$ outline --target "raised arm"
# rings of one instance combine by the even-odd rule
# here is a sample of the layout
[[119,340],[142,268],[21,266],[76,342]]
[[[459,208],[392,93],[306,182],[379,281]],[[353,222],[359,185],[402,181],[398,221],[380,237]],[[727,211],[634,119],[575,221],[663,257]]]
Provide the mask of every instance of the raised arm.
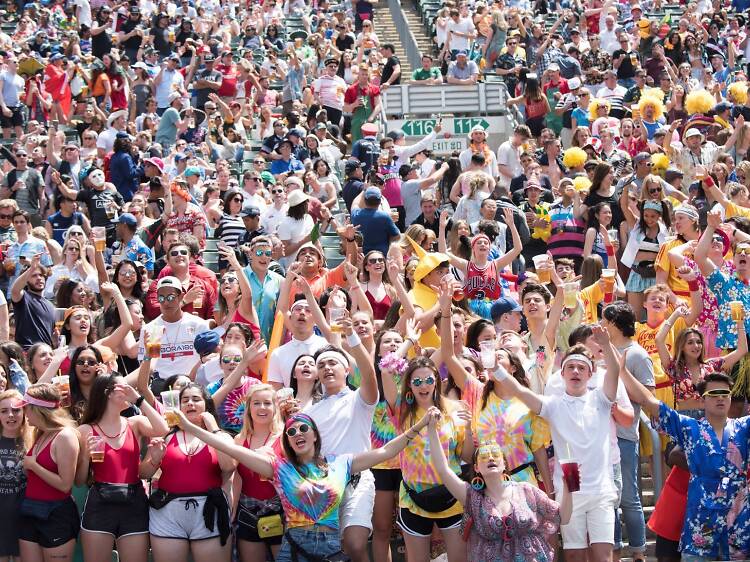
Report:
[[503,215],[505,219],[505,222],[511,232],[513,244],[513,248],[502,256],[496,259],[495,263],[498,270],[501,270],[512,263],[521,253],[523,247],[520,235],[517,228],[516,228],[513,211],[507,207],[503,207]]
[[259,358],[265,356],[267,351],[265,342],[261,337],[251,343],[246,349],[244,353],[241,361],[227,378],[223,381],[221,386],[212,396],[214,403],[218,405],[222,403],[232,389],[236,388],[246,374],[250,365]]
[[101,284],[100,288],[102,292],[109,292],[114,300],[117,307],[120,322],[117,328],[109,335],[97,341],[97,344],[106,346],[112,349],[117,349],[131,329],[133,324],[132,317],[128,306],[119,288],[116,284],[110,282],[106,282]]
[[616,400],[619,367],[617,354],[610,340],[609,334],[605,328],[599,325],[595,325],[592,329],[592,334],[597,344],[602,348],[607,368],[603,385],[603,390],[606,397],[612,402]]
[[707,225],[704,233],[701,237],[695,250],[695,261],[704,276],[708,276],[718,267],[709,259],[708,254],[714,233],[721,223],[721,215],[717,212],[709,212],[707,216]]
[[354,332],[352,323],[350,317],[345,317],[341,322],[349,347],[349,352],[355,360],[361,375],[361,379],[359,391],[361,397],[367,405],[372,405],[376,403],[379,395],[376,374],[372,363],[372,359],[367,350],[362,343],[358,335]]
[[748,353],[748,346],[746,333],[745,329],[744,320],[742,318],[736,322],[737,326],[738,342],[738,348],[723,357],[723,371],[730,371],[732,367]]
[[433,407],[415,424],[407,430],[380,448],[361,453],[355,455],[352,462],[351,473],[357,473],[366,470],[396,456],[408,445],[427,424],[430,417],[430,411],[438,409]]

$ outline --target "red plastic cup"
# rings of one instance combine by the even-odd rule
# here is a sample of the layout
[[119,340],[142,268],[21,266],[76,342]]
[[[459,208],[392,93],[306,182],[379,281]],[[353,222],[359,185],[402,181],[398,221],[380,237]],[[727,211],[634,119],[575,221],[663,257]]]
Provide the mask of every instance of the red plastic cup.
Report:
[[563,478],[570,492],[575,492],[580,490],[580,465],[575,459],[565,460],[560,462],[563,474]]

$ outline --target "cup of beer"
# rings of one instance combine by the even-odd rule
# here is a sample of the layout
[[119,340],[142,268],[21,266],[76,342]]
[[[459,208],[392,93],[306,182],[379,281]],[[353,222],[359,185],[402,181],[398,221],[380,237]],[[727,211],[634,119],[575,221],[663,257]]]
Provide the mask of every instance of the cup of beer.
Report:
[[149,358],[154,359],[158,359],[161,354],[161,346],[164,330],[164,326],[160,325],[152,325],[148,330],[148,339],[146,345],[146,353]]
[[739,322],[743,320],[744,312],[744,307],[742,301],[731,301],[729,302],[731,318],[733,322]]
[[170,390],[161,392],[162,403],[166,409],[165,418],[169,426],[172,427],[179,425],[179,418],[175,411],[180,409],[179,408],[180,391],[176,390]]
[[577,306],[577,296],[579,289],[579,282],[568,282],[563,284],[564,298],[564,306],[569,309],[575,309]]
[[551,282],[551,269],[549,263],[549,259],[547,255],[537,255],[533,256],[534,268],[541,284],[547,284]]
[[200,289],[198,295],[192,304],[194,312],[195,311],[197,311],[203,307],[204,294],[203,289]]
[[71,406],[70,392],[69,379],[69,375],[58,375],[51,379],[52,384],[58,389],[62,397],[60,402],[60,406],[66,408]]
[[580,490],[580,466],[577,460],[573,459],[569,459],[567,460],[561,460],[560,463],[563,475],[563,478],[570,492],[575,492]]
[[616,275],[616,271],[613,269],[603,269],[601,275],[607,287],[608,292],[612,291],[614,287]]
[[496,363],[496,357],[495,342],[491,340],[480,342],[480,357],[482,365],[485,369],[491,369],[495,367]]
[[90,450],[90,462],[95,463],[100,463],[104,461],[105,447],[105,441],[103,436],[97,435],[92,435],[90,439],[91,439]]
[[96,251],[101,252],[105,251],[106,245],[106,227],[93,227],[92,230],[95,246]]
[[347,309],[342,307],[331,307],[329,310],[329,321],[332,332],[341,332],[342,328],[337,324],[338,320],[339,320],[345,317]]

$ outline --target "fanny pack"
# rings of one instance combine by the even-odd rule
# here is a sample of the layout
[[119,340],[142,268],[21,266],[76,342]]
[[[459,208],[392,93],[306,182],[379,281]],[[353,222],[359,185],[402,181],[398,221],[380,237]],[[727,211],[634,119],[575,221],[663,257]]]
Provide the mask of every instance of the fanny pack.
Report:
[[53,501],[35,500],[27,498],[23,498],[20,504],[20,512],[22,515],[44,521],[48,520],[53,511],[65,503],[68,500]]
[[440,513],[450,508],[457,502],[456,498],[452,495],[444,485],[440,485],[418,492],[412,489],[404,482],[405,489],[416,506],[425,511],[433,513]]
[[634,272],[638,273],[642,278],[652,278],[656,277],[655,267],[653,262],[639,262],[638,264],[634,264],[631,268]]
[[256,529],[257,533],[260,538],[268,538],[280,536],[284,533],[283,509],[281,505],[280,499],[276,497],[269,500],[258,500],[245,496],[241,496],[238,506],[237,521],[241,524]]
[[293,540],[288,531],[284,536],[290,546],[292,562],[299,562],[298,555],[302,555],[306,562],[349,562],[350,558],[341,550],[324,556],[320,556],[310,553]]
[[134,502],[139,484],[118,484],[102,483],[96,482],[94,486],[103,502],[111,504],[124,504]]

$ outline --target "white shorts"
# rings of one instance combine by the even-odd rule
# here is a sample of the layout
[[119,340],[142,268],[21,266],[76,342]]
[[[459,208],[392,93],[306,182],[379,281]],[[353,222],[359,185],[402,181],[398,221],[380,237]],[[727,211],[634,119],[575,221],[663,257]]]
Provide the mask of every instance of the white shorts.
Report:
[[602,495],[573,493],[572,513],[569,523],[561,526],[561,531],[564,550],[588,548],[590,544],[599,543],[614,544],[614,522],[615,514],[614,510],[617,494],[613,491]]
[[354,526],[359,526],[364,527],[372,531],[372,513],[374,508],[375,492],[375,486],[374,477],[370,469],[360,473],[360,479],[355,489],[351,484],[346,487],[339,509],[340,527],[342,533],[347,527]]
[[216,521],[213,529],[207,529],[202,510],[206,502],[206,496],[176,498],[160,509],[149,508],[149,532],[153,537],[190,540],[201,540],[219,537],[220,533]]

